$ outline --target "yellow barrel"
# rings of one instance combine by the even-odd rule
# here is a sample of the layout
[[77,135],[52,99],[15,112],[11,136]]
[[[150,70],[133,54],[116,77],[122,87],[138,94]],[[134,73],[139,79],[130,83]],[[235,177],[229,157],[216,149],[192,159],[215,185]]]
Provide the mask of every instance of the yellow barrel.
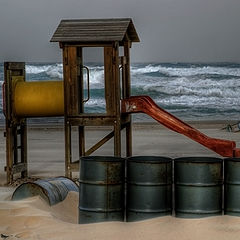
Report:
[[13,92],[13,109],[15,114],[20,117],[33,117],[62,116],[64,113],[64,100],[63,85],[63,81],[46,81],[30,82],[18,81],[15,85]]

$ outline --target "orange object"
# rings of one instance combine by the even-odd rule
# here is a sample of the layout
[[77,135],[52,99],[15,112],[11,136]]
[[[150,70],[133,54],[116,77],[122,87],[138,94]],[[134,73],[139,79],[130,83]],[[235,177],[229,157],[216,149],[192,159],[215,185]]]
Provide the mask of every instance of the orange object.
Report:
[[173,115],[162,109],[148,96],[134,96],[126,99],[123,99],[121,103],[122,105],[122,113],[137,113],[141,112],[147,114],[166,127],[174,131],[184,135],[199,143],[217,153],[224,157],[240,157],[240,149],[236,147],[236,142],[227,140],[212,138],[207,136],[196,129],[187,124]]

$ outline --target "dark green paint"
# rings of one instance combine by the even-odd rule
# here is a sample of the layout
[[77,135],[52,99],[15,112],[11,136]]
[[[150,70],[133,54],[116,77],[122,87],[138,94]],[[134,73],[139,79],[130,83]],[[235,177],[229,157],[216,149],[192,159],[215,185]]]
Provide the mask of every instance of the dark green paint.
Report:
[[138,157],[131,157],[127,159],[127,196],[126,219],[128,222],[142,220],[166,215],[170,215],[172,211],[172,161],[170,158],[149,156],[140,156]]
[[124,221],[124,178],[125,160],[121,158],[117,157],[91,156],[93,157],[80,157],[80,179],[79,202],[79,223],[90,223],[106,221]]
[[182,158],[175,159],[174,170],[175,194],[175,209],[176,217],[191,218],[197,218],[218,215],[222,215],[222,197],[223,175],[223,163],[222,159],[205,157],[188,157]]

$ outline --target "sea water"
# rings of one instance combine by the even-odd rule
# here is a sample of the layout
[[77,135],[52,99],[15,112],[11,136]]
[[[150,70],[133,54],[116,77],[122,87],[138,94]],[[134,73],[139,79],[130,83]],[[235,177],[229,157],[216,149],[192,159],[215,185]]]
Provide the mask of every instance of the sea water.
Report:
[[[131,89],[132,95],[149,95],[161,107],[183,120],[240,120],[240,64],[236,63],[158,63],[136,63],[131,65]],[[84,65],[89,66],[90,74],[90,99],[85,105],[85,112],[105,112],[104,85],[104,69],[102,63],[89,63]],[[63,67],[61,63],[26,63],[26,77],[27,81],[63,80]],[[39,123],[50,122],[61,122],[63,118],[40,118],[32,120]],[[143,114],[134,114],[134,121],[155,121]],[[4,123],[4,117],[2,111],[2,90],[0,90],[0,123]],[[0,83],[2,84],[4,79],[3,64],[0,64]],[[86,73],[83,78],[86,80]]]

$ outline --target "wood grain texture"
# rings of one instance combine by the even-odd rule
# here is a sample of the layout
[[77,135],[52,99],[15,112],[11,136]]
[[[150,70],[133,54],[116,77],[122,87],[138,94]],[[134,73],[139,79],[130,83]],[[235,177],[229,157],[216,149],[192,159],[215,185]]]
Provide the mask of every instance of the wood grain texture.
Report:
[[130,41],[135,42],[140,42],[138,35],[134,26],[131,18],[117,18],[115,19],[83,19],[63,20],[61,21],[54,34],[50,41],[53,42],[103,42],[122,41],[127,33]]

